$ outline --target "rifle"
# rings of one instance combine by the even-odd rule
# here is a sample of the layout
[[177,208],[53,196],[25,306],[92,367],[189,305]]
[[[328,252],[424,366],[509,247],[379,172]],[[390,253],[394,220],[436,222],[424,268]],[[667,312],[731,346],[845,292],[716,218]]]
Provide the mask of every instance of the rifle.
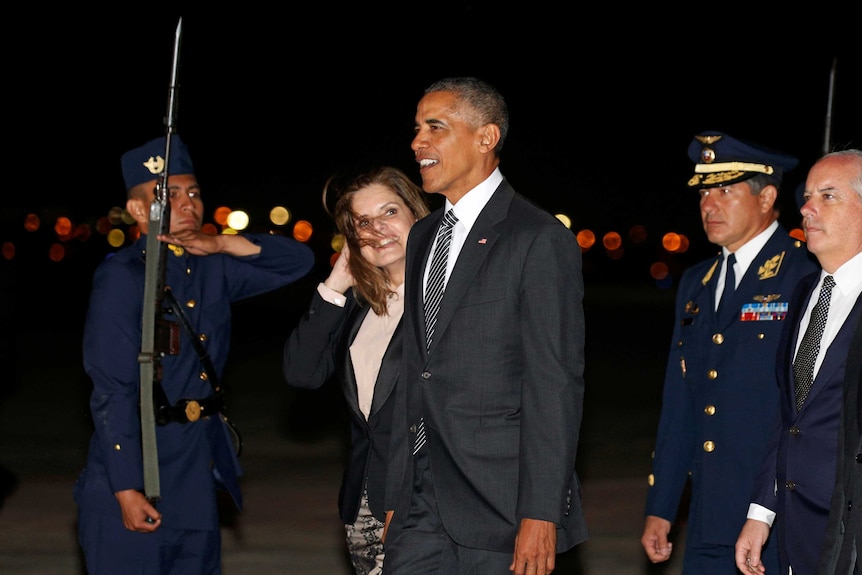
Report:
[[182,18],[180,18],[176,29],[167,108],[165,119],[166,137],[164,167],[158,178],[149,212],[142,325],[142,344],[138,360],[140,364],[140,407],[144,480],[144,495],[153,505],[160,500],[160,488],[155,428],[156,416],[154,405],[154,389],[161,389],[161,370],[160,359],[175,342],[165,341],[171,331],[165,327],[166,321],[162,318],[167,254],[167,244],[158,239],[159,235],[169,233],[171,209],[168,185],[171,138],[176,128],[179,52],[182,29]]

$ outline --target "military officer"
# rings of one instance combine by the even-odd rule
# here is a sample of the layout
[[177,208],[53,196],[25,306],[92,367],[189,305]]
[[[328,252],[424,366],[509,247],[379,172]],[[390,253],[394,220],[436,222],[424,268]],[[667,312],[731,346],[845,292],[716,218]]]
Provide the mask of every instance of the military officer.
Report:
[[[691,490],[683,568],[684,575],[736,574],[734,546],[745,519],[754,480],[765,453],[771,424],[779,404],[775,370],[777,345],[791,294],[799,279],[818,268],[801,241],[795,240],[778,221],[777,200],[783,175],[797,165],[797,158],[711,130],[695,136],[687,150],[695,170],[686,187],[699,194],[702,225],[709,241],[721,248],[717,254],[683,272],[676,299],[673,334],[666,369],[661,412],[646,503],[642,545],[653,564],[670,559],[672,544],[668,538],[688,482]],[[767,569],[777,570],[777,553],[769,544],[763,553]]]

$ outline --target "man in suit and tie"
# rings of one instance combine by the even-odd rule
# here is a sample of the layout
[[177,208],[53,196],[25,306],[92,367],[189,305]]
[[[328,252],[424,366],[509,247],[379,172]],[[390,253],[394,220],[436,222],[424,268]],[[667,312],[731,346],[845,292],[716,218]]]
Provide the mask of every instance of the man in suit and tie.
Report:
[[[800,279],[817,269],[817,264],[804,247],[778,222],[777,201],[784,173],[796,166],[797,158],[711,130],[693,137],[687,152],[695,167],[687,186],[699,194],[702,225],[710,242],[721,248],[718,254],[686,270],[680,281],[675,304],[674,327],[666,369],[662,405],[645,509],[645,522],[641,542],[649,560],[656,564],[670,559],[672,546],[669,535],[688,484],[691,491],[682,571],[684,575],[735,575],[734,544],[744,521],[753,482],[766,451],[772,417],[778,408],[778,391],[773,380],[775,353],[791,293]],[[777,552],[769,546],[764,557],[777,569]]]
[[859,575],[859,551],[862,546],[862,512],[858,509],[862,501],[862,395],[859,390],[862,386],[862,316],[857,320],[850,350],[856,350],[848,355],[843,391],[844,395],[836,471],[836,482],[832,498],[825,539],[817,575]]
[[[401,404],[395,416],[387,501],[389,512],[384,570],[387,575],[499,575],[504,573],[547,575],[555,569],[556,555],[588,539],[581,501],[581,488],[575,465],[583,411],[585,334],[581,251],[574,234],[553,216],[517,193],[499,170],[499,155],[508,132],[508,110],[498,90],[476,78],[447,78],[429,86],[418,104],[412,145],[425,192],[445,195],[445,206],[415,224],[408,239],[403,323],[404,381],[396,388]],[[436,245],[448,248],[448,259],[438,259]]]
[[[769,540],[778,543],[780,575],[808,575],[816,572],[824,542],[836,474],[837,451],[845,369],[849,355],[861,353],[850,346],[862,309],[862,150],[846,150],[825,155],[813,165],[807,177],[801,211],[808,248],[817,257],[822,269],[803,279],[795,290],[779,347],[776,369],[779,386],[780,410],[773,429],[768,450],[754,487],[747,519],[736,542],[736,565],[745,573],[775,572],[764,567],[761,558],[762,546]],[[852,519],[859,520],[848,513],[844,519]]]

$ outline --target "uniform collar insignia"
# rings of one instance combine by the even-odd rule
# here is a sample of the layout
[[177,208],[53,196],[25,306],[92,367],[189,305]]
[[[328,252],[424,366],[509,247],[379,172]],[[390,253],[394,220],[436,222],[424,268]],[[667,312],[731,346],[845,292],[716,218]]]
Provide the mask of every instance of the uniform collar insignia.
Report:
[[762,265],[758,268],[758,276],[760,280],[768,279],[777,276],[785,254],[783,250],[780,254],[776,255],[769,259]]
[[718,258],[709,269],[702,279],[701,281],[704,286],[707,284],[712,277],[717,267],[720,258]]

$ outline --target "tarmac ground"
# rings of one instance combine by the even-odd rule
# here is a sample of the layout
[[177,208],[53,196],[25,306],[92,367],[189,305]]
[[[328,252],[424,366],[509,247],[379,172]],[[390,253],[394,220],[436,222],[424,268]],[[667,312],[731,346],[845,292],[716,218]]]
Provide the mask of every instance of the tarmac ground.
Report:
[[[228,389],[230,413],[244,435],[244,512],[223,514],[223,572],[228,575],[352,574],[336,504],[347,440],[347,424],[337,386],[314,391],[288,389],[281,375],[281,346],[296,316],[292,309],[264,296],[254,302],[237,304],[234,316],[235,341],[224,382]],[[663,367],[672,319],[672,293],[649,287],[588,286],[585,306],[587,313],[587,389],[578,465],[583,484],[584,504],[591,540],[558,557],[556,575],[679,575],[684,543],[683,522],[677,523],[673,558],[662,566],[649,564],[640,545],[647,477],[659,410]],[[85,458],[91,426],[86,410],[90,385],[80,362],[80,325],[66,320],[62,327],[43,327],[37,322],[16,336],[15,382],[0,406],[0,464],[16,476],[18,485],[0,501],[0,575],[86,575],[77,544],[72,486]],[[293,292],[276,294],[306,301],[307,286],[297,286]],[[280,317],[284,319],[267,329],[259,329],[260,320]]]

